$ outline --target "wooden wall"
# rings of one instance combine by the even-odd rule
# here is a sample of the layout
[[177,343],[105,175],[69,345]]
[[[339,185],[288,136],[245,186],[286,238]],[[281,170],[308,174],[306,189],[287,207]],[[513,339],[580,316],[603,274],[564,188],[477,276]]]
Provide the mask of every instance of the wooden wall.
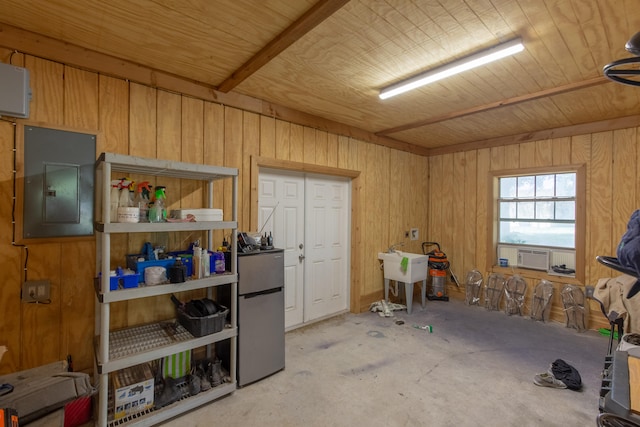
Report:
[[[255,212],[250,198],[252,157],[258,156],[286,162],[360,171],[353,183],[351,295],[351,311],[360,312],[382,297],[383,284],[377,254],[396,242],[405,242],[404,251],[421,252],[421,241],[438,241],[449,257],[454,271],[461,279],[472,267],[488,273],[486,250],[489,170],[583,163],[587,166],[587,189],[586,284],[595,284],[598,278],[611,276],[612,272],[595,262],[596,254],[615,254],[615,247],[638,200],[638,128],[634,128],[464,151],[434,156],[428,158],[238,109],[82,70],[47,60],[0,49],[0,61],[29,68],[33,93],[30,122],[46,126],[98,132],[98,153],[103,151],[240,168],[239,228],[248,230]],[[0,120],[0,195],[5,202],[0,205],[0,265],[4,274],[0,294],[0,344],[10,347],[0,366],[0,374],[17,371],[73,356],[76,370],[93,370],[94,301],[93,287],[95,239],[28,242],[27,276],[29,280],[46,279],[51,280],[51,304],[21,304],[20,292],[27,249],[12,244],[13,142],[14,125]],[[112,328],[173,316],[171,303],[159,297],[143,305],[135,301],[114,306]],[[158,233],[147,236],[118,236],[112,243],[122,254],[138,250],[143,239],[154,239],[177,250],[197,236],[182,235],[175,239]],[[168,182],[171,206],[195,207],[206,197],[200,187],[180,182]],[[230,215],[229,185],[219,185],[216,191],[223,192],[222,208]],[[557,292],[552,318],[564,321]],[[592,305],[592,328],[606,323]],[[419,228],[420,238],[412,242],[403,236],[411,228]],[[463,292],[450,285],[450,296],[463,299]],[[539,276],[528,276],[530,287]],[[22,153],[17,152],[19,166]]]
[[[383,283],[377,253],[404,239],[404,232],[414,227],[425,237],[428,218],[428,158],[420,156],[242,110],[169,92],[79,69],[44,59],[0,49],[0,61],[26,67],[30,72],[33,95],[29,123],[47,127],[94,132],[98,133],[97,152],[110,152],[239,168],[239,228],[248,231],[255,208],[250,202],[252,156],[306,164],[360,171],[353,183],[354,206],[352,227],[351,310],[357,312],[368,309],[368,302],[382,298]],[[0,205],[0,264],[4,273],[0,294],[0,345],[7,345],[9,349],[0,365],[0,374],[21,370],[73,356],[75,370],[90,372],[93,368],[95,239],[56,239],[27,243],[28,249],[12,245],[13,143],[14,124],[0,120],[0,196],[6,201]],[[113,304],[111,324],[112,328],[173,317],[173,307],[167,298],[156,297],[150,300]],[[115,254],[136,253],[145,240],[168,245],[171,250],[181,249],[197,236],[184,234],[176,238],[159,233],[146,236],[112,236]],[[51,304],[28,304],[19,302],[27,249],[28,257],[26,272],[29,280],[48,279],[51,283]],[[189,182],[162,182],[168,187],[170,207],[198,207],[205,196],[201,188]],[[219,184],[216,190],[224,192],[222,206],[227,217],[231,212],[230,185]],[[411,242],[407,241],[406,250],[420,251],[419,241]],[[17,140],[18,177],[22,160],[21,143]],[[214,237],[219,245],[223,236],[219,234]]]
[[[569,279],[564,281],[556,277],[521,269],[518,273],[527,279],[528,293],[525,312],[530,313],[532,288],[542,277],[553,282],[556,290],[552,307],[552,320],[566,322],[559,293],[563,284],[595,285],[600,278],[613,277],[620,275],[595,261],[597,255],[615,255],[617,246],[632,212],[638,208],[640,174],[639,127],[618,130],[536,141],[434,156],[429,158],[429,235],[441,243],[443,251],[449,255],[453,271],[463,278],[470,269],[477,268],[486,276],[492,271],[506,271],[491,266],[493,254],[487,254],[487,213],[492,207],[493,200],[489,200],[489,172],[499,170],[577,164],[586,164],[586,208],[585,283]],[[598,306],[592,300],[589,305],[591,329],[608,326]],[[450,292],[456,298],[464,298],[464,290],[449,286]]]

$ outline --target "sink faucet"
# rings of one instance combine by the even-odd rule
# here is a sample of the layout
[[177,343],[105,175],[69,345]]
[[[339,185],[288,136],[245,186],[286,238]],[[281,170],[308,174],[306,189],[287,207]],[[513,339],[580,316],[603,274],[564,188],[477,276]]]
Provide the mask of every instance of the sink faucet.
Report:
[[393,253],[396,251],[396,247],[404,246],[404,242],[399,242],[392,245],[388,248],[388,253]]

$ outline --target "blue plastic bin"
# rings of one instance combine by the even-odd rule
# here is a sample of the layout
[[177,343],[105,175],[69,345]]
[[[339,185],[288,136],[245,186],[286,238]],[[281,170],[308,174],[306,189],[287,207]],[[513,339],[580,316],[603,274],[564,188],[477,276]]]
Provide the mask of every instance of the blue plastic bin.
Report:
[[144,256],[141,254],[132,254],[126,255],[127,263],[127,268],[128,268],[136,272],[139,276],[138,281],[140,282],[144,282],[144,271],[147,267],[160,266],[166,269],[170,268],[175,263],[175,259],[172,258],[159,260],[147,261],[137,261]]

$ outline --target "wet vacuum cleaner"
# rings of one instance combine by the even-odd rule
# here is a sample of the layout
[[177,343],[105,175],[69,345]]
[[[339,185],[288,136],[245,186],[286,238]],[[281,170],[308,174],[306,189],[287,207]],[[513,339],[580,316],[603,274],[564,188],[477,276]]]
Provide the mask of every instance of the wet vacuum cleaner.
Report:
[[[422,245],[423,254],[428,256],[428,283],[426,296],[428,300],[449,301],[449,298],[446,292],[446,285],[447,271],[451,276],[453,281],[459,286],[456,278],[450,270],[450,263],[447,258],[446,254],[441,251],[439,243],[435,242],[423,242]],[[436,249],[428,251],[431,246],[436,246]]]

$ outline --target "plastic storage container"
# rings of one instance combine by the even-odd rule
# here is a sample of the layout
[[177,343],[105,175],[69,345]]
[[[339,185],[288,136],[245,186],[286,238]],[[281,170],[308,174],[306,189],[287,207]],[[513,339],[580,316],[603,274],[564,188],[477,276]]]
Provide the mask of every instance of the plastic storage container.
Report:
[[225,307],[221,307],[221,310],[214,314],[208,316],[198,317],[194,317],[189,315],[179,308],[177,310],[177,314],[178,322],[193,335],[196,337],[200,337],[221,331],[224,327],[226,317],[229,312],[229,309]]
[[[109,284],[110,291],[115,291],[119,289],[123,289],[136,288],[140,280],[140,274],[123,274],[121,275],[110,276],[110,286]],[[99,275],[95,280],[99,287],[101,282],[100,280],[101,275]]]
[[[158,266],[163,267],[167,269],[175,264],[175,258],[169,258],[160,260],[144,261],[138,261],[138,259],[143,258],[143,254],[130,254],[126,256],[127,264],[127,268],[128,268],[134,271],[138,274],[140,283],[144,281],[144,270],[148,267],[153,267]],[[183,258],[183,263],[187,264]]]

